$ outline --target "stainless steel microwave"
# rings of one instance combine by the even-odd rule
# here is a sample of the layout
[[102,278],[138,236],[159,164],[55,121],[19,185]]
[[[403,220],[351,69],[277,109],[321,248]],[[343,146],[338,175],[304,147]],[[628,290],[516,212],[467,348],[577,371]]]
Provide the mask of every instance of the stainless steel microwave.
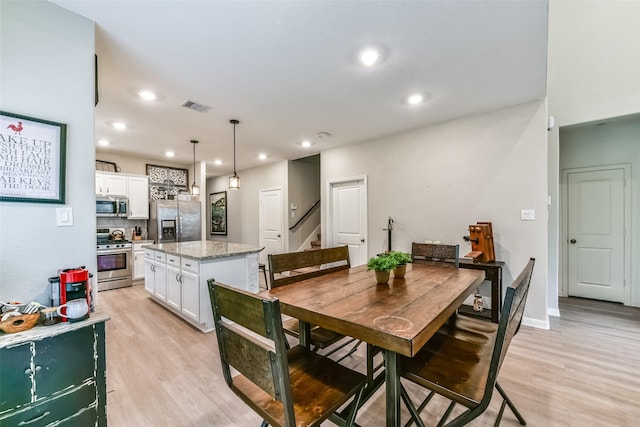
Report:
[[128,217],[128,198],[125,196],[96,196],[96,217]]

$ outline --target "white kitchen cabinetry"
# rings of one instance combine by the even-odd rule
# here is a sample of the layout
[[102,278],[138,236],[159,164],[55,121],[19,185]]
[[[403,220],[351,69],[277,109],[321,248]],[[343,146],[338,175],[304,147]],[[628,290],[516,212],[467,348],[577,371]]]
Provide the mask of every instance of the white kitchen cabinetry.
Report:
[[149,185],[148,176],[144,175],[138,175],[117,173],[101,172],[96,172],[96,176],[95,180],[96,186],[96,195],[101,196],[127,196],[129,201],[127,219],[149,219]]
[[200,300],[199,277],[199,263],[193,259],[183,258],[181,263],[182,269],[181,281],[182,287],[182,302],[181,311],[183,315],[196,322],[200,320]]
[[96,195],[128,195],[127,181],[127,177],[124,175],[116,173],[96,172]]
[[168,254],[166,258],[167,264],[167,295],[166,302],[172,309],[181,310],[181,291],[182,287],[181,282],[180,257],[175,255]]
[[155,252],[151,250],[144,250],[144,278],[145,290],[151,294],[155,294]]
[[149,219],[149,181],[148,176],[134,176],[131,175],[127,176],[128,186],[129,210],[128,219]]
[[[213,318],[207,281],[212,278],[219,282],[252,292],[258,292],[258,249],[249,245],[231,244],[241,249],[228,252],[226,243],[206,242],[185,242],[170,244],[154,245],[152,249],[145,249],[146,266],[145,271],[145,288],[150,296],[177,315],[186,320],[204,332],[209,332],[214,329]],[[190,256],[176,255],[182,252],[187,252]],[[197,253],[202,248],[202,254],[194,254],[194,247]],[[159,290],[159,280],[164,288]],[[159,255],[165,255],[164,263]],[[149,265],[153,259],[153,270]],[[166,248],[172,252],[163,252]],[[163,279],[158,279],[160,273]],[[209,246],[216,246],[210,250]]]
[[[153,295],[159,300],[166,303],[167,295],[167,276],[166,255],[164,252],[153,251]],[[146,284],[144,288],[147,288]],[[145,280],[146,282],[146,275]]]
[[149,240],[150,241],[138,242],[133,242],[133,267],[132,280],[140,280],[145,278],[145,257],[144,246],[153,244],[153,241]]

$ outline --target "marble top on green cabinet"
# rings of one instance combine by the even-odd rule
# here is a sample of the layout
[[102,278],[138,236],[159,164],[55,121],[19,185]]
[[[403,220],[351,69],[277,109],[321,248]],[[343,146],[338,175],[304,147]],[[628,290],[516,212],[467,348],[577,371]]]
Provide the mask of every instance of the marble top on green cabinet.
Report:
[[208,260],[212,259],[260,252],[262,248],[256,246],[239,243],[216,241],[194,241],[190,242],[168,243],[146,246],[145,249],[149,249],[164,252],[168,254],[177,255],[200,260]]
[[88,319],[76,322],[62,322],[54,325],[46,326],[37,326],[22,332],[8,334],[0,333],[0,348],[6,348],[21,344],[21,343],[31,341],[38,341],[42,339],[59,335],[95,324],[95,323],[104,322],[110,319],[107,313],[101,311],[97,311],[90,314]]

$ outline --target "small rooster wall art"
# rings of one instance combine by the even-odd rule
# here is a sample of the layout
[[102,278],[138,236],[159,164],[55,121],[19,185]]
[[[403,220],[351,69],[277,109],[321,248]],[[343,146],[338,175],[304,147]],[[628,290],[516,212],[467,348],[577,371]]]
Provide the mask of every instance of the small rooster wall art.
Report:
[[21,131],[23,130],[22,122],[18,121],[17,124],[11,124],[6,128],[13,130],[15,135],[21,135]]

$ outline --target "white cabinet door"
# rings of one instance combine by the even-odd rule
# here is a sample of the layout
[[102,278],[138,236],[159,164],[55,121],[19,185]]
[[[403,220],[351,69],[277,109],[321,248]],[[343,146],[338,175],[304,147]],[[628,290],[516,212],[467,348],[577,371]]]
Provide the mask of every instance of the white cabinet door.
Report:
[[180,270],[168,265],[167,268],[167,295],[166,301],[168,305],[175,309],[179,311],[181,308],[181,293],[182,287],[181,280],[181,274]]
[[128,196],[127,176],[115,173],[96,172],[96,194],[101,195],[121,195]]
[[166,258],[166,254],[161,252],[155,252],[154,261],[154,270],[155,274],[154,289],[155,296],[159,299],[166,302],[167,294],[167,275]]
[[167,268],[167,288],[166,301],[168,305],[177,310],[181,310],[181,273],[180,268],[181,260],[179,256],[167,254],[166,258]]
[[129,208],[128,219],[149,219],[149,191],[148,176],[128,176],[128,186]]
[[145,277],[145,260],[144,249],[139,251],[133,251],[133,268],[132,279],[137,280],[141,279]]
[[183,270],[182,275],[182,312],[184,316],[198,322],[200,321],[200,295],[199,276],[195,273]]
[[153,257],[153,251],[151,251],[151,257],[145,255],[144,262],[144,278],[145,290],[151,294],[155,294],[155,269]]

